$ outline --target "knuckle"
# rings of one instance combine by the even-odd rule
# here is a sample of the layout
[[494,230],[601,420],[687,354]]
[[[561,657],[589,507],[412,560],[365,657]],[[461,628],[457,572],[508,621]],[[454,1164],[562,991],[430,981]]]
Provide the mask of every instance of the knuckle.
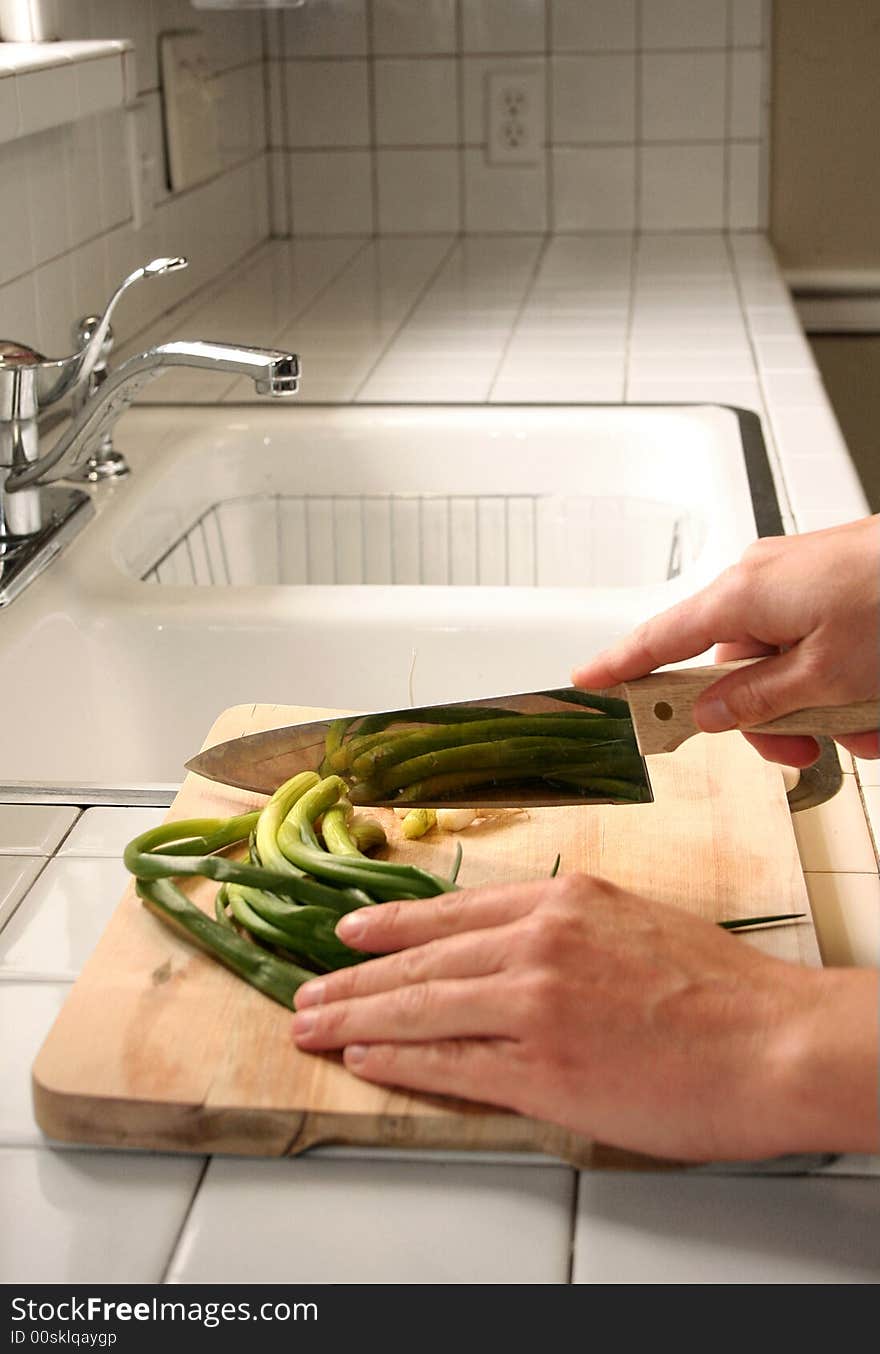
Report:
[[317,1014],[316,1032],[323,1038],[334,1038],[343,1034],[347,1025],[349,1016],[348,1008],[345,1004],[334,1001],[331,1005],[321,1008]]
[[404,1022],[412,1022],[418,1019],[424,1013],[429,1001],[429,990],[427,984],[419,982],[398,989],[395,998],[397,1013]]
[[404,984],[411,985],[420,981],[424,977],[425,963],[425,956],[422,950],[416,949],[410,949],[400,952],[397,964],[399,980]]
[[728,705],[739,721],[747,725],[758,725],[772,720],[777,714],[772,697],[761,681],[742,681],[728,694]]
[[559,979],[548,967],[540,965],[528,973],[523,980],[521,992],[521,1005],[525,1016],[530,1026],[543,1026],[545,1022],[551,1018],[559,993]]

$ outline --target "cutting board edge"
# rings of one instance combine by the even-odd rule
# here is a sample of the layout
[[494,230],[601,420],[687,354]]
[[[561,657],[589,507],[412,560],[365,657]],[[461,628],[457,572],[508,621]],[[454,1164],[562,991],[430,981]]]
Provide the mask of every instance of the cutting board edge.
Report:
[[[469,1151],[462,1144],[461,1126],[446,1113],[409,1120],[405,1116],[266,1109],[229,1106],[205,1106],[93,1096],[61,1091],[41,1082],[36,1063],[32,1073],[32,1097],[36,1123],[51,1141],[119,1149],[182,1152],[195,1155],[296,1156],[320,1146],[377,1147],[377,1128],[381,1124],[381,1150]],[[473,1152],[511,1152],[550,1156],[575,1167],[588,1168],[599,1161],[631,1169],[640,1158],[605,1147],[561,1127],[501,1110],[487,1110],[471,1120]],[[133,1109],[138,1116],[135,1125],[130,1122]],[[653,1168],[668,1164],[651,1161]]]

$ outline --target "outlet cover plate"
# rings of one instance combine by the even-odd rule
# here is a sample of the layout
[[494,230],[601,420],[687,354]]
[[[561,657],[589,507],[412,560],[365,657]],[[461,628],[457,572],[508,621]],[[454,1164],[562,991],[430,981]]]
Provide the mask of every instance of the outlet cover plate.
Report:
[[534,66],[489,69],[486,74],[486,124],[487,158],[491,165],[534,165],[540,162],[545,136],[545,87],[543,73]]
[[163,110],[168,156],[169,184],[172,191],[177,192],[217,175],[221,167],[218,130],[217,89],[207,47],[207,40],[198,32],[163,33],[160,37],[160,54]]

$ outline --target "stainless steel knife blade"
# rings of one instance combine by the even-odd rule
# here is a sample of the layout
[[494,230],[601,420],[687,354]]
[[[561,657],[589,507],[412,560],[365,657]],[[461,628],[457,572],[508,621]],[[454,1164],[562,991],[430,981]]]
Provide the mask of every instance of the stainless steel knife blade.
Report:
[[187,763],[187,769],[212,780],[268,795],[298,772],[338,773],[349,783],[352,802],[375,806],[442,807],[507,807],[650,802],[653,798],[646,764],[638,748],[627,702],[615,696],[564,688],[310,722],[248,735],[206,749]]

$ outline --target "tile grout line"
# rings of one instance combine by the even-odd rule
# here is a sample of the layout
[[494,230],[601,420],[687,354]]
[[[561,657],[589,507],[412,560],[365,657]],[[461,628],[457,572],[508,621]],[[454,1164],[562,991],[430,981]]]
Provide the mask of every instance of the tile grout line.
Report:
[[549,235],[554,234],[556,218],[554,154],[556,144],[553,137],[554,119],[554,92],[552,0],[547,0],[545,7],[545,125],[544,148],[545,188],[545,211],[546,229]]
[[22,895],[0,926],[0,936],[5,930],[9,923],[16,915],[44,874],[50,863],[57,859],[59,849],[68,838],[82,816],[83,810],[76,805],[69,806],[79,810],[73,822],[52,849],[51,854],[44,856],[28,856],[27,859],[42,859],[42,865],[25,889]]
[[199,1195],[209,1168],[213,1159],[213,1155],[206,1155],[203,1160],[202,1168],[196,1181],[176,1235],[170,1247],[168,1258],[159,1276],[158,1284],[163,1286],[168,1284],[169,1276],[181,1244],[183,1236]]
[[634,218],[633,229],[637,232],[642,230],[643,195],[642,174],[644,115],[643,102],[643,92],[644,64],[642,48],[643,32],[643,23],[642,0],[636,0],[634,11],[634,21],[636,50],[634,55],[635,75],[635,87],[634,91],[635,105],[635,131],[633,149],[634,157],[633,214]]
[[750,317],[743,293],[737,258],[729,231],[723,230],[722,237],[735,288],[760,395],[762,408],[758,413],[768,450],[768,458],[781,513],[786,514],[797,522],[796,516],[793,510],[783,462],[773,430],[771,412],[763,372],[758,355]]
[[459,195],[458,226],[458,234],[466,233],[468,217],[468,200],[465,150],[466,144],[464,122],[464,86],[463,27],[462,0],[456,0],[454,11],[455,52],[456,124],[458,143],[456,147],[458,188]]
[[508,353],[520,323],[532,299],[537,281],[547,254],[552,244],[552,235],[545,234],[536,253],[530,273],[524,285],[520,301],[510,325],[507,336],[503,343],[501,352],[497,360],[494,374],[490,380],[489,387],[485,400],[487,404],[492,401],[496,386],[499,382]]
[[377,128],[376,72],[375,64],[374,17],[373,0],[366,0],[365,16],[367,57],[366,63],[367,103],[370,167],[370,191],[371,195],[370,212],[372,233],[374,238],[379,235],[380,200],[379,195],[379,150]]
[[726,40],[724,70],[724,131],[722,161],[722,229],[730,230],[731,198],[730,184],[731,172],[731,161],[730,138],[732,122],[732,94],[733,60],[732,38],[733,34],[733,0],[726,0],[725,10]]
[[393,333],[387,340],[348,401],[344,402],[353,404],[358,402],[365,387],[374,375],[378,367],[387,355],[435,284],[449,260],[453,257],[461,242],[461,236],[456,234],[452,238],[447,248],[433,270],[429,274],[412,303],[403,316]]
[[632,379],[632,342],[636,304],[641,238],[640,233],[634,233],[631,238],[630,279],[630,292],[627,310],[625,347],[624,354],[624,370],[623,403],[629,402]]
[[573,1184],[569,1215],[570,1221],[570,1238],[568,1264],[566,1280],[567,1285],[573,1285],[576,1255],[577,1226],[579,1211],[581,1186],[583,1173],[582,1169],[572,1168]]

